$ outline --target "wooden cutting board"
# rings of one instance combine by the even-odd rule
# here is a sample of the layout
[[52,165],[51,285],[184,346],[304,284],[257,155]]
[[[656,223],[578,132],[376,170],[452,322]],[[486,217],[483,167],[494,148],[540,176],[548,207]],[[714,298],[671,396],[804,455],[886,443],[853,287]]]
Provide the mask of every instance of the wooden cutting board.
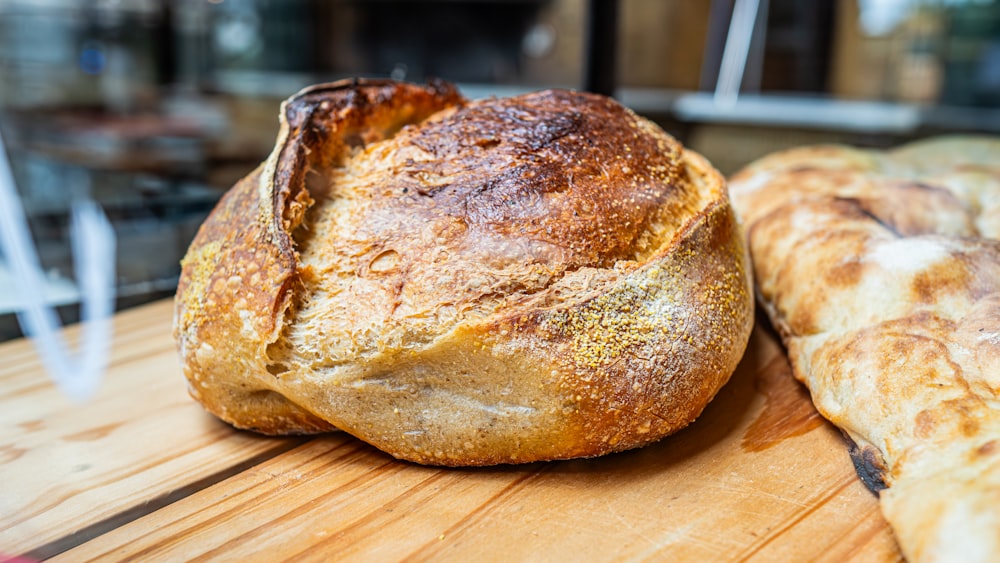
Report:
[[499,560],[842,561],[896,561],[902,559],[874,496],[856,478],[841,434],[817,415],[802,387],[792,379],[784,353],[764,324],[755,328],[747,354],[730,382],[693,425],[651,447],[596,459],[472,469],[441,469],[400,462],[344,434],[277,439],[236,431],[209,416],[187,396],[170,335],[171,302],[161,302],[119,314],[111,365],[99,396],[85,404],[71,404],[48,381],[30,343],[20,340],[0,346],[0,555],[73,561],[100,559],[179,560],[202,559],[391,561],[398,560]]

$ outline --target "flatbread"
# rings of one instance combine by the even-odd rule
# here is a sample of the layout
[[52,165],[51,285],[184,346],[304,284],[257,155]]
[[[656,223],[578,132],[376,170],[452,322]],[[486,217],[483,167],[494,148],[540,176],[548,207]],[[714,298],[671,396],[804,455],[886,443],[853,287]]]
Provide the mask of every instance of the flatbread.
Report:
[[805,147],[771,155],[749,165],[730,180],[731,195],[749,240],[759,300],[787,348],[795,376],[807,385],[817,409],[856,443],[851,453],[860,476],[880,497],[883,513],[893,528],[904,555],[911,561],[998,561],[1000,554],[1000,139],[951,136],[919,142],[886,153],[839,146]]

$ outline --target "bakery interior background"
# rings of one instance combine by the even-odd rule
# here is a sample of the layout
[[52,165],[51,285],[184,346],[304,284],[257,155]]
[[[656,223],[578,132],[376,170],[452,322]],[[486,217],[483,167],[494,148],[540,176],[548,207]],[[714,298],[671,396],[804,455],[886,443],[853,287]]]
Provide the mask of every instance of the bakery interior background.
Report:
[[[418,81],[435,76],[457,82],[468,96],[504,95],[548,87],[578,87],[595,82],[612,88],[617,98],[708,157],[725,174],[774,149],[810,143],[845,142],[863,146],[889,146],[919,137],[952,132],[1000,133],[1000,0],[112,0],[0,0],[0,126],[17,188],[45,274],[43,294],[67,323],[78,319],[80,293],[74,279],[67,218],[72,202],[88,198],[100,204],[117,234],[116,277],[118,309],[173,295],[181,258],[200,223],[224,191],[263,160],[275,141],[278,102],[307,84],[354,76],[390,77]],[[727,40],[742,33],[749,38],[738,98],[719,103]],[[18,336],[18,295],[12,286],[9,261],[0,256],[0,341]]]

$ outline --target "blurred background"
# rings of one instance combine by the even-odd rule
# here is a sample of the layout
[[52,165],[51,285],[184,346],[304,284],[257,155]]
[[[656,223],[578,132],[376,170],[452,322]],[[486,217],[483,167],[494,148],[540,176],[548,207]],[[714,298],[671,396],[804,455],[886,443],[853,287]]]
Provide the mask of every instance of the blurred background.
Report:
[[[737,0],[97,0],[0,0],[0,126],[48,283],[44,293],[68,323],[76,320],[78,298],[67,237],[69,205],[82,197],[98,201],[117,232],[118,308],[173,295],[181,258],[200,223],[225,190],[264,159],[274,143],[279,102],[307,84],[356,76],[389,77],[417,81],[437,77],[456,82],[470,98],[511,94],[547,87],[601,87],[708,157],[726,174],[764,153],[805,143],[840,142],[881,148],[924,136],[954,132],[1000,133],[1000,0],[754,0],[758,16],[741,24],[751,34],[737,100],[721,103],[715,94]],[[0,259],[0,340],[17,336],[16,299],[4,262]]]

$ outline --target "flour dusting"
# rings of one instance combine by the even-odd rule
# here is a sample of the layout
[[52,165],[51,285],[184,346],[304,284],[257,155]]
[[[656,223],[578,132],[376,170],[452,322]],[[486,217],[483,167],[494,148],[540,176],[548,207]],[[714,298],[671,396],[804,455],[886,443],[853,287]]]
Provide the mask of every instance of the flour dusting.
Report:
[[924,270],[945,259],[950,255],[949,248],[940,240],[922,237],[911,237],[886,242],[878,245],[869,253],[866,261],[875,263],[892,272],[903,273],[911,273]]

